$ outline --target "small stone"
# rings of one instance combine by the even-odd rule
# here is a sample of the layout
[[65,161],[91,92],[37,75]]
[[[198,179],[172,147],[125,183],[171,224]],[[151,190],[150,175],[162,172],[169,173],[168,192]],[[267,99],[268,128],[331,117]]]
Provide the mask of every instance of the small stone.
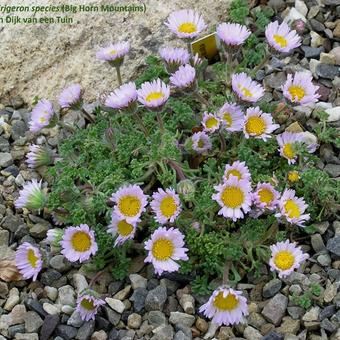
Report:
[[[133,305],[134,311],[139,312],[143,310],[145,305],[145,300],[148,293],[148,292],[146,289],[142,288],[137,288],[133,293],[131,297],[130,296],[130,301],[134,302],[133,303]],[[131,289],[131,286],[130,287]]]
[[121,314],[124,312],[125,308],[125,306],[123,302],[117,299],[109,298],[107,297],[105,300],[110,307],[115,311]]
[[302,51],[304,52],[304,56],[307,58],[315,58],[320,56],[321,52],[324,52],[324,48],[323,46],[316,48],[308,46],[301,46]]
[[49,339],[52,333],[53,333],[59,322],[59,317],[56,315],[47,315],[44,320],[42,328],[40,334],[40,340],[45,340]]
[[314,250],[317,253],[326,249],[325,245],[322,238],[320,234],[313,234],[311,237],[311,243]]
[[5,245],[7,246],[9,242],[9,231],[0,229],[0,243],[1,245]]
[[167,298],[167,295],[166,288],[161,286],[159,286],[149,292],[148,293],[145,300],[145,308],[147,311],[156,310],[162,310],[164,305]]
[[254,328],[250,326],[247,326],[244,331],[244,337],[249,340],[260,340],[262,339],[262,335],[259,331]]
[[305,16],[300,13],[296,8],[292,7],[287,14],[283,20],[289,24],[293,23],[296,20],[300,19],[304,22],[306,22],[306,20]]
[[217,330],[219,326],[216,324],[211,322],[210,321],[209,326],[207,333],[204,335],[204,339],[210,339],[214,337]]
[[317,257],[317,260],[320,265],[325,267],[330,266],[331,262],[331,258],[330,258],[329,254],[325,253],[327,254],[322,254]]
[[338,22],[334,30],[333,31],[333,36],[336,38],[340,38],[340,22]]
[[0,298],[2,298],[6,299],[7,296],[9,291],[8,292],[8,287],[6,283],[1,281],[0,282]]
[[319,21],[313,18],[310,20],[310,24],[312,28],[312,29],[318,32],[322,32],[323,33],[325,29],[325,26]]
[[160,280],[160,285],[166,288],[167,290],[167,294],[170,295],[174,294],[177,290],[179,286],[179,284],[175,281],[170,280],[166,278],[164,278]]
[[179,302],[183,309],[185,313],[190,314],[194,314],[195,310],[195,301],[193,297],[191,295],[187,294],[183,294],[181,297]]
[[67,322],[67,325],[72,326],[77,328],[81,327],[84,322],[81,318],[81,317],[78,311],[75,310],[70,317]]
[[94,320],[90,320],[86,322],[84,322],[84,323],[79,329],[77,333],[76,338],[78,340],[89,340],[95,329],[95,322]]
[[316,48],[323,45],[325,39],[320,35],[317,33],[313,31],[310,32],[311,38],[311,46],[312,48]]
[[36,312],[44,319],[47,314],[44,310],[42,306],[39,302],[38,300],[29,298],[24,302],[26,306],[29,310],[31,310]]
[[311,331],[316,330],[320,328],[320,322],[316,321],[305,321],[304,323],[304,327],[305,327],[307,331]]
[[282,294],[278,293],[280,294],[275,295],[265,306],[262,311],[262,315],[270,322],[277,326],[278,325],[279,325],[285,313],[287,307],[288,301],[287,297]]
[[313,321],[317,321],[319,316],[320,308],[318,307],[313,307],[308,311],[306,312],[302,318],[303,321],[307,321],[308,322]]
[[180,331],[176,332],[176,333],[174,337],[174,340],[191,340],[192,338],[193,337],[189,337],[185,334],[184,333],[183,331]]
[[106,340],[107,338],[107,333],[106,335],[105,331],[101,330],[99,331],[97,331],[92,334],[91,339],[92,340]]
[[322,322],[320,324],[321,328],[322,328],[331,333],[335,331],[337,328],[337,326],[333,324],[330,320],[326,318],[327,319],[322,320]]
[[255,312],[251,312],[247,318],[247,320],[249,325],[254,327],[257,329],[261,329],[261,328],[266,322],[266,321],[261,315],[261,314]]
[[48,270],[41,274],[41,283],[45,285],[52,286],[54,285],[56,281],[62,277],[62,274],[57,271],[53,269],[48,269]]
[[321,320],[321,321],[326,318],[328,318],[335,314],[336,313],[336,309],[335,305],[329,305],[331,306],[326,306],[319,314],[319,320]]
[[296,306],[292,306],[287,308],[288,314],[294,319],[302,319],[300,318],[304,315],[305,311],[303,308]]
[[58,307],[55,305],[53,305],[49,303],[43,303],[43,307],[44,311],[50,315],[58,315],[60,312],[61,311],[60,306]]
[[268,298],[273,296],[281,289],[282,285],[282,281],[278,279],[272,279],[271,281],[267,282],[263,288],[263,292],[262,293],[263,297]]
[[9,293],[9,296],[6,302],[4,307],[3,308],[8,311],[11,311],[15,305],[17,305],[19,302],[20,301],[19,292],[17,288],[12,288]]
[[333,48],[329,53],[335,56],[335,62],[336,60],[335,64],[337,65],[340,65],[340,46],[336,46],[338,47]]
[[167,320],[165,315],[163,312],[159,311],[150,311],[148,314],[147,321],[148,319],[149,324],[155,328],[159,326],[167,324]]
[[[263,340],[283,340],[283,336],[274,331],[271,331],[265,335],[262,339]],[[285,340],[289,340],[287,339],[285,338]],[[298,340],[297,338],[296,340]]]
[[128,323],[127,323],[129,328],[138,329],[140,327],[142,320],[142,316],[136,313],[133,313],[129,315],[128,319]]
[[174,335],[174,333],[173,328],[169,325],[165,326],[160,326],[153,330],[154,336],[150,339],[153,340],[160,340],[169,339],[173,339]]
[[24,318],[25,322],[25,328],[26,332],[30,333],[34,333],[38,331],[43,324],[43,321],[37,313],[33,311],[29,311],[25,314]]
[[234,333],[233,332],[231,327],[223,327],[225,326],[221,327],[218,335],[218,339],[221,340],[228,340],[235,337]]
[[58,300],[61,305],[64,305],[75,306],[75,292],[72,286],[68,285],[64,286],[63,286],[58,289]]
[[340,106],[336,106],[338,107],[330,108],[326,109],[325,111],[328,115],[327,121],[330,122],[334,122],[340,120]]
[[[10,338],[14,338],[17,333],[25,333],[25,325],[23,324],[18,324],[20,325],[9,326],[9,328],[7,324],[8,330],[8,335]],[[0,335],[0,340],[6,340],[4,337],[3,339]]]
[[308,9],[308,8],[304,1],[300,0],[295,0],[295,7],[298,12],[305,17],[307,15]]
[[327,245],[327,249],[334,254],[338,256],[340,256],[340,235],[336,235],[336,236],[328,240]]
[[56,329],[56,335],[58,335],[62,337],[63,339],[68,340],[74,339],[77,334],[77,329],[73,327],[66,325],[58,325]]
[[287,333],[291,333],[295,335],[299,331],[300,327],[300,320],[297,320],[287,316],[288,317],[284,317],[282,322],[280,326],[276,329],[278,333],[287,334]]
[[26,313],[26,309],[24,305],[16,305],[12,310],[10,314],[9,315],[11,319],[11,320],[10,324],[12,325],[24,323],[25,319],[24,319],[27,312]]
[[5,168],[10,165],[13,164],[13,159],[11,153],[3,152],[1,152],[0,155],[0,168]]
[[333,54],[325,53],[321,53],[320,58],[320,62],[323,64],[335,65],[336,63],[336,59],[334,55]]
[[264,78],[264,85],[271,88],[278,90],[280,89],[283,83],[285,83],[287,78],[285,73],[283,72],[277,72],[269,75]]
[[36,333],[16,333],[14,339],[17,340],[39,340],[38,334]]
[[339,67],[333,65],[323,64],[320,63],[316,68],[316,74],[321,77],[323,78],[330,79],[334,79],[335,77],[340,75],[340,72]]
[[207,322],[203,319],[199,317],[198,317],[195,323],[196,328],[201,332],[204,334],[206,332],[207,332],[209,326]]
[[178,312],[171,312],[170,315],[169,322],[176,325],[177,324],[181,324],[185,326],[191,327],[194,324],[195,320],[195,316],[184,313]]
[[129,278],[131,282],[132,289],[134,290],[138,288],[147,288],[147,279],[138,274],[131,274],[130,273]]
[[117,326],[119,322],[121,319],[121,314],[118,313],[114,311],[110,308],[106,306],[101,307],[103,308],[108,320],[111,321],[109,322],[115,326]]
[[124,300],[127,298],[131,290],[131,285],[126,286],[124,289],[123,289],[114,295],[113,298],[123,301]]
[[308,14],[307,19],[309,19],[309,20],[313,18],[319,13],[320,7],[317,5],[310,7]]
[[[329,222],[327,221],[322,221],[324,222],[314,223],[315,228],[318,230],[321,235],[322,235],[326,232],[329,227]],[[321,154],[321,149],[320,152]],[[312,236],[314,236],[313,234]]]
[[[71,265],[63,255],[56,255],[52,257],[50,261],[50,266],[58,271],[58,272],[62,273],[68,271],[71,267]],[[46,232],[45,233],[46,235]]]
[[337,293],[337,284],[335,283],[333,283],[329,280],[327,280],[325,292],[324,290],[324,300],[326,303],[330,303],[335,297]]
[[335,178],[340,176],[340,165],[336,164],[327,164],[324,169],[331,177]]
[[55,287],[45,286],[44,289],[45,292],[47,297],[52,301],[55,301],[57,299],[58,295],[58,291]]

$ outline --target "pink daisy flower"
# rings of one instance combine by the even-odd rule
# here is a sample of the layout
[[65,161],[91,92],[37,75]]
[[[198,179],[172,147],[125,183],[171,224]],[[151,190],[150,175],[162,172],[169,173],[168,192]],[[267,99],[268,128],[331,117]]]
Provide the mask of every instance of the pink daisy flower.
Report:
[[74,262],[79,260],[79,262],[83,262],[89,259],[91,255],[95,255],[98,249],[94,233],[87,224],[80,224],[79,226],[73,227],[73,226],[66,228],[61,242],[61,252],[70,262]]
[[257,208],[261,210],[267,209],[271,211],[275,210],[279,202],[279,197],[280,195],[278,191],[269,183],[258,183],[256,188],[253,194],[252,195],[252,199],[255,206]]
[[173,223],[181,212],[181,202],[179,197],[176,193],[174,189],[170,188],[165,189],[165,191],[161,188],[156,192],[152,195],[152,201],[150,204],[152,210],[155,215],[155,219],[158,223],[162,224],[169,223],[167,222]]
[[213,187],[218,192],[212,195],[212,199],[216,201],[220,205],[221,209],[219,210],[218,215],[222,215],[226,218],[230,218],[234,221],[244,217],[244,215],[250,211],[251,201],[251,186],[249,180],[238,180],[238,178],[234,176],[230,176],[230,178],[223,183]]
[[53,104],[49,101],[44,99],[40,99],[34,108],[31,113],[31,119],[29,123],[30,127],[30,131],[34,132],[38,132],[39,131],[43,128],[49,126],[50,122],[54,115]]
[[198,133],[194,133],[191,138],[192,140],[192,149],[198,153],[203,153],[211,149],[212,148],[212,144],[208,135],[204,132],[196,132]]
[[284,97],[288,99],[290,102],[305,105],[317,102],[320,96],[317,92],[320,87],[313,85],[312,80],[313,78],[310,73],[306,72],[296,72],[293,77],[292,74],[288,74],[286,83],[281,87]]
[[309,258],[309,255],[302,252],[301,248],[296,246],[296,242],[292,243],[288,240],[284,242],[279,242],[274,245],[270,246],[271,252],[271,257],[269,262],[271,271],[278,271],[279,278],[283,278],[289,275],[296,269],[300,267],[300,264]]
[[242,111],[241,107],[236,104],[232,103],[225,103],[220,109],[218,113],[218,115],[221,120],[223,126],[227,131],[232,132],[242,131],[243,130],[244,120],[244,115]]
[[262,86],[258,83],[252,80],[246,73],[242,72],[242,73],[232,75],[232,88],[240,100],[247,102],[251,102],[253,103],[257,101],[263,96],[264,92],[264,90]]
[[148,196],[144,194],[142,189],[137,185],[128,185],[120,188],[112,195],[111,199],[115,204],[114,211],[113,209],[114,214],[123,219],[123,218],[129,223],[133,223],[137,221],[140,217],[142,213],[146,210],[145,208],[148,202],[147,200]]
[[184,65],[189,63],[189,57],[190,59],[189,53],[187,49],[181,48],[176,48],[166,47],[161,49],[160,48],[159,53],[165,64],[168,72],[172,73],[178,70],[179,66]]
[[204,131],[208,133],[212,133],[219,129],[220,123],[220,118],[213,114],[208,112],[204,112],[203,115],[202,124],[204,128]]
[[86,289],[85,291],[78,296],[77,301],[76,312],[77,310],[82,320],[85,321],[94,320],[100,306],[105,305],[105,301],[96,297],[97,293],[89,289]]
[[122,85],[109,94],[105,101],[105,106],[115,109],[132,109],[136,107],[136,103],[138,96],[135,83],[134,82],[130,82]]
[[139,219],[131,223],[128,223],[125,218],[121,218],[113,213],[112,214],[111,224],[108,227],[108,232],[112,234],[114,238],[115,237],[117,236],[114,246],[118,246],[130,239],[133,239],[136,231],[136,226],[140,221]]
[[34,169],[41,166],[46,166],[52,164],[53,160],[53,157],[51,152],[45,147],[37,145],[30,145],[29,148],[29,152],[26,157],[27,157],[27,161],[28,167]]
[[21,274],[25,279],[30,279],[31,277],[34,282],[42,268],[42,263],[41,254],[38,248],[34,246],[27,242],[25,242],[17,248],[15,256],[15,260],[16,266]]
[[265,35],[268,43],[272,48],[279,52],[287,53],[301,45],[301,39],[295,30],[291,30],[287,24],[287,23],[283,22],[280,24],[276,21],[268,24],[265,31]]
[[268,113],[263,113],[259,107],[251,107],[246,110],[245,122],[243,130],[244,134],[247,139],[253,137],[258,139],[262,139],[265,141],[272,136],[269,136],[272,132],[280,127],[278,124],[274,124],[272,116]]
[[196,73],[195,68],[188,64],[187,65],[183,65],[179,67],[177,71],[173,74],[171,75],[170,79],[170,83],[174,86],[182,90],[189,91],[194,91],[196,88]]
[[247,299],[243,296],[241,291],[238,291],[228,287],[229,286],[221,286],[214,291],[206,304],[202,305],[199,310],[202,313],[207,317],[212,319],[212,323],[213,323],[219,326],[224,325],[228,326],[236,324],[243,323],[245,320],[244,316],[248,315]]
[[72,84],[66,88],[62,91],[59,97],[59,103],[62,109],[63,108],[79,108],[82,98],[82,90],[80,84]]
[[151,82],[146,82],[141,85],[141,89],[137,90],[138,96],[138,101],[150,109],[161,109],[164,105],[168,99],[170,95],[170,86],[166,85],[160,78]]
[[104,61],[108,61],[110,63],[115,66],[119,66],[123,63],[124,57],[129,51],[130,49],[130,43],[128,42],[119,42],[115,44],[110,44],[110,45],[101,49],[96,53],[96,57],[100,60]]
[[279,145],[279,151],[281,156],[287,159],[289,164],[294,164],[296,161],[297,157],[296,153],[294,149],[294,144],[299,142],[303,142],[304,141],[301,135],[302,134],[285,131],[281,134],[276,136],[277,141]]
[[31,210],[39,210],[43,208],[47,200],[45,195],[41,187],[42,183],[42,181],[38,182],[36,181],[38,180],[34,179],[30,182],[24,185],[22,190],[19,193],[19,197],[15,202],[15,206],[17,209],[20,208],[25,208]]
[[216,31],[219,38],[225,45],[232,47],[236,47],[242,45],[245,41],[250,35],[252,33],[246,28],[248,27],[235,23],[222,23],[217,26],[217,30]]
[[310,219],[310,214],[303,214],[308,207],[303,198],[295,197],[295,191],[291,189],[286,189],[283,193],[279,201],[279,212],[274,216],[279,217],[284,217],[289,223],[298,225],[299,226],[304,227],[303,223]]
[[231,176],[235,176],[238,180],[244,180],[251,181],[251,175],[247,166],[245,162],[235,161],[231,164],[232,165],[226,164],[224,172],[224,177],[223,175],[224,180],[228,180]]
[[169,16],[167,22],[164,23],[170,30],[180,38],[191,39],[195,38],[207,27],[201,15],[196,12],[197,11],[184,9],[178,11],[172,12]]
[[150,240],[145,242],[145,249],[149,252],[144,262],[149,262],[153,264],[155,271],[155,273],[161,275],[165,271],[169,272],[173,272],[178,271],[180,267],[178,263],[174,262],[179,260],[186,261],[189,259],[186,253],[188,249],[184,247],[184,235],[177,229],[173,228],[167,229],[164,227],[160,227],[152,233]]

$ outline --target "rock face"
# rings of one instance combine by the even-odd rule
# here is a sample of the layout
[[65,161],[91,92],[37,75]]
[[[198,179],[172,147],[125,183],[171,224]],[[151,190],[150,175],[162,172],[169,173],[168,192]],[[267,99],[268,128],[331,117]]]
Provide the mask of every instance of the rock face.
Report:
[[[0,24],[0,99],[20,94],[27,103],[31,103],[34,96],[45,98],[54,99],[65,85],[75,82],[79,82],[85,90],[85,99],[90,100],[95,100],[99,93],[114,89],[117,85],[115,72],[107,65],[95,59],[96,51],[102,46],[121,40],[128,40],[131,44],[131,50],[122,71],[123,79],[127,80],[134,77],[134,72],[138,71],[147,55],[157,53],[160,46],[167,45],[180,45],[184,47],[185,43],[176,38],[163,23],[172,11],[185,8],[194,8],[202,14],[208,26],[206,33],[210,32],[217,22],[225,21],[230,0],[217,0],[213,2],[186,0],[176,0],[169,2],[153,0],[145,0],[146,12],[79,12],[74,14],[66,13],[40,13],[36,14],[37,19],[42,16],[53,17],[69,15],[73,17],[73,24],[33,24],[27,30],[27,24]],[[38,0],[24,0],[19,5],[42,5]],[[100,6],[109,4],[104,0],[97,0],[94,5]],[[11,1],[5,0],[5,4],[10,5]],[[48,4],[58,4],[54,0]],[[130,4],[124,1],[119,5]],[[22,17],[22,13],[13,13]]]

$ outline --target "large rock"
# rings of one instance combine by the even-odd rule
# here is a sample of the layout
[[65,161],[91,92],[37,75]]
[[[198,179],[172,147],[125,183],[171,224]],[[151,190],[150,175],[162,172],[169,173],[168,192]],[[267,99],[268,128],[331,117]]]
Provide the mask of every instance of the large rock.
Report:
[[[60,92],[61,88],[72,82],[79,82],[86,90],[85,96],[89,100],[97,99],[97,94],[115,88],[117,84],[115,73],[108,65],[96,60],[95,55],[98,48],[112,42],[123,40],[129,40],[132,48],[122,71],[123,79],[127,80],[133,76],[135,70],[142,64],[145,57],[152,53],[157,53],[158,48],[163,45],[186,44],[175,37],[163,23],[171,11],[186,8],[195,8],[203,15],[208,26],[207,33],[219,22],[225,21],[230,0],[217,0],[212,2],[188,0],[176,0],[169,2],[153,0],[145,0],[146,12],[131,11],[107,12],[48,13],[36,13],[35,18],[46,17],[68,16],[73,18],[73,24],[36,24],[27,26],[23,24],[0,24],[0,53],[1,57],[0,68],[0,98],[7,95],[14,96],[20,94],[27,103],[31,103],[34,96],[54,99]],[[40,0],[22,0],[19,5],[42,5]],[[99,6],[110,4],[105,0],[100,0],[90,3]],[[17,13],[13,14],[27,17],[28,13]],[[54,0],[51,4],[58,5]],[[123,1],[122,5],[129,4]]]

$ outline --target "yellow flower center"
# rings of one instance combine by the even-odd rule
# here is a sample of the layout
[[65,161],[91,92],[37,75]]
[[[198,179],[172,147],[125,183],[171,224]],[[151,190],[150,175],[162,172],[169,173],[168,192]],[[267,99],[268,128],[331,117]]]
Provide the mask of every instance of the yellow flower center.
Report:
[[41,123],[45,123],[46,122],[46,118],[44,116],[40,116],[42,117],[39,117],[39,122]]
[[273,34],[273,37],[276,43],[282,48],[286,47],[288,42],[287,41],[282,35],[275,34],[274,36]]
[[213,128],[217,126],[218,124],[218,120],[216,118],[212,117],[210,118],[208,118],[205,123],[206,127],[210,129],[211,128]]
[[278,269],[285,270],[290,269],[293,265],[295,261],[295,259],[293,255],[290,251],[285,250],[281,250],[283,251],[280,251],[275,255],[274,260],[273,260]]
[[177,205],[174,198],[172,196],[168,196],[164,198],[163,198],[160,204],[160,210],[163,216],[169,218],[172,216],[173,216],[177,209]]
[[200,148],[204,148],[205,144],[203,139],[199,139],[197,143],[198,147]]
[[119,201],[118,206],[119,209],[124,216],[132,217],[136,216],[139,212],[141,207],[141,202],[139,198],[135,196],[130,195],[126,195],[126,196],[121,197]]
[[294,151],[291,143],[288,143],[283,146],[283,150],[282,151],[285,156],[289,159],[291,159],[295,157],[295,153]]
[[94,304],[92,300],[89,300],[85,298],[81,300],[81,306],[85,309],[91,311],[95,309],[95,308]]
[[259,197],[261,202],[264,203],[268,204],[273,200],[274,196],[271,190],[270,190],[266,188],[262,188],[258,191],[258,195]]
[[152,253],[155,259],[159,261],[163,261],[167,260],[173,255],[174,251],[174,245],[172,241],[168,239],[163,238],[159,238],[161,239],[156,240],[153,245],[152,248]]
[[238,86],[240,90],[246,98],[247,97],[252,97],[253,95],[251,91],[245,87],[240,84]]
[[253,116],[249,117],[245,125],[245,128],[248,134],[258,136],[264,133],[266,129],[266,124],[264,120],[260,117],[256,116]]
[[35,254],[33,249],[29,249],[27,253],[27,259],[30,264],[33,268],[36,268],[37,264],[38,258]]
[[235,208],[241,206],[244,201],[244,194],[242,190],[238,187],[234,186],[229,186],[231,187],[226,187],[223,191],[221,195],[221,199],[224,205],[229,208]]
[[196,32],[197,30],[197,28],[195,24],[191,22],[184,22],[186,23],[182,23],[178,28],[178,32],[190,34]]
[[82,231],[78,231],[74,233],[71,239],[71,243],[74,250],[80,252],[84,252],[89,250],[91,246],[91,239],[87,232]]
[[126,236],[130,235],[134,228],[133,227],[130,223],[127,223],[126,220],[120,220],[117,225],[118,233],[122,236]]
[[232,121],[231,114],[228,112],[224,112],[223,115],[223,119],[225,122],[227,127],[230,127],[232,125]]
[[300,178],[299,173],[296,171],[290,171],[288,174],[288,180],[291,182],[297,182]]
[[289,218],[297,218],[301,215],[299,207],[295,201],[291,199],[290,199],[286,201],[284,205],[285,211]]
[[238,307],[239,302],[237,298],[234,294],[230,294],[230,293],[226,296],[224,298],[223,293],[224,292],[219,292],[215,298],[214,299],[213,303],[214,307],[220,310],[225,311],[231,311]]
[[149,93],[146,97],[146,101],[149,102],[154,101],[160,99],[164,97],[164,94],[161,92],[153,92]]
[[305,95],[305,91],[301,86],[297,86],[293,85],[289,87],[288,91],[290,94],[292,98],[292,101],[295,101],[297,97],[298,101],[300,101]]
[[115,55],[117,52],[117,51],[113,49],[109,51],[110,56],[111,55]]
[[235,176],[236,177],[240,180],[242,178],[242,174],[239,171],[235,169],[232,169],[228,171],[226,175],[227,180],[230,176],[231,175]]

